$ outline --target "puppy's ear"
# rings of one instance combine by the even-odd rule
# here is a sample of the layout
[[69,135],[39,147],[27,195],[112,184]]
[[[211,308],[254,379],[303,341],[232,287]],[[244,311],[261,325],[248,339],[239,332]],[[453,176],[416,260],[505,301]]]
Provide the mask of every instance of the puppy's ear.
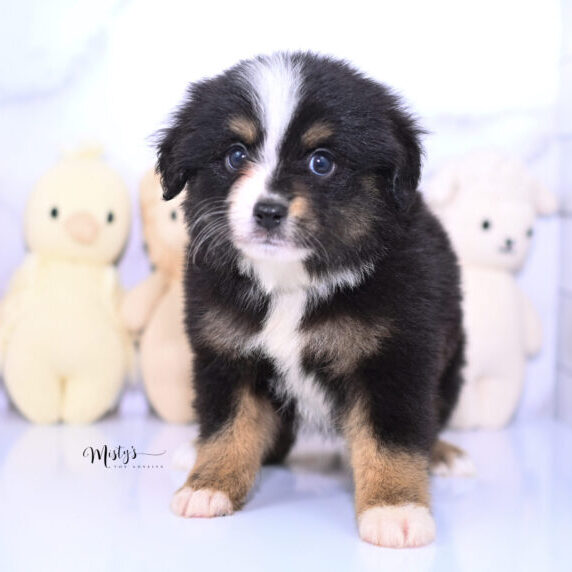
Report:
[[158,158],[156,171],[160,177],[163,190],[163,198],[168,201],[178,195],[194,176],[205,160],[205,137],[198,137],[204,133],[199,120],[203,106],[204,97],[202,93],[210,82],[197,82],[189,86],[185,100],[172,117],[171,125],[158,133],[157,150]]
[[400,209],[405,210],[412,204],[417,193],[421,170],[421,165],[423,153],[420,137],[423,131],[419,129],[412,118],[403,115],[397,118],[395,135],[399,148],[396,158],[395,166],[390,183],[390,187],[394,200]]
[[186,137],[183,132],[182,117],[180,113],[175,119],[175,124],[169,128],[165,129],[161,134],[158,146],[158,158],[156,168],[156,172],[160,177],[163,190],[163,198],[168,201],[178,195],[183,189],[189,180],[191,173],[185,160],[184,151]]

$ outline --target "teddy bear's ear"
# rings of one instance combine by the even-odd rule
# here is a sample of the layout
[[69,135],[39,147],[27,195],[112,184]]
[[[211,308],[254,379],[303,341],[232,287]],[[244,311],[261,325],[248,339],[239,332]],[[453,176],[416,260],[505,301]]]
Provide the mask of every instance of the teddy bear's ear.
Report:
[[455,196],[459,189],[460,183],[458,179],[457,172],[454,166],[450,164],[443,167],[434,175],[423,189],[423,194],[428,204],[435,209],[443,208],[453,201]]
[[534,182],[532,198],[536,210],[539,215],[550,215],[555,213],[558,208],[558,200],[556,195],[551,191],[540,183],[538,182]]

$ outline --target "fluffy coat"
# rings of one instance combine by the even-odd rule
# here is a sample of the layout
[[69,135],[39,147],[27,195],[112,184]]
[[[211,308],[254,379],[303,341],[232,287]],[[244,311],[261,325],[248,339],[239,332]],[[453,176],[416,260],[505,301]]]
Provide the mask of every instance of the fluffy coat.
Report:
[[417,191],[421,165],[420,130],[392,91],[339,61],[310,54],[279,54],[242,62],[221,75],[195,84],[160,140],[158,166],[167,200],[186,188],[185,209],[190,232],[189,268],[185,278],[186,326],[195,353],[194,378],[200,433],[198,458],[186,484],[174,495],[173,510],[183,516],[217,516],[241,508],[262,461],[280,461],[290,451],[300,421],[343,434],[348,439],[356,484],[356,508],[362,539],[385,546],[413,546],[431,541],[435,527],[429,512],[428,466],[439,431],[447,421],[459,392],[463,352],[458,265],[446,234]]

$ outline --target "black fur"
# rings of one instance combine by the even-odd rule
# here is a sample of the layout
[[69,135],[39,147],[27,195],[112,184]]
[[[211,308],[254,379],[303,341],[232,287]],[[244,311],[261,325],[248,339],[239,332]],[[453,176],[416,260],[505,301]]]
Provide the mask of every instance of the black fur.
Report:
[[[389,335],[381,340],[376,351],[358,360],[352,370],[332,376],[328,359],[303,351],[302,369],[313,375],[333,404],[332,425],[336,429],[357,397],[367,403],[370,422],[380,442],[404,449],[427,453],[447,420],[458,396],[463,358],[459,277],[456,259],[443,229],[426,207],[417,189],[421,166],[420,129],[390,89],[358,73],[345,63],[309,54],[287,56],[302,67],[303,93],[279,150],[279,162],[269,182],[270,189],[289,203],[301,193],[311,204],[311,215],[300,233],[300,243],[316,246],[303,264],[308,274],[318,280],[345,269],[374,268],[357,287],[339,287],[329,296],[308,304],[299,328],[302,332],[349,317],[365,328],[386,327]],[[185,206],[191,237],[186,285],[186,325],[196,356],[194,379],[202,439],[210,437],[232,417],[238,392],[247,385],[270,399],[282,418],[282,431],[269,460],[283,459],[293,441],[297,420],[291,399],[279,398],[273,388],[280,378],[271,357],[257,350],[248,355],[218,350],[205,336],[205,315],[213,308],[224,315],[233,335],[245,337],[261,331],[272,299],[253,278],[240,271],[240,254],[233,242],[224,205],[230,190],[242,173],[229,173],[224,164],[225,153],[237,139],[228,128],[228,119],[237,114],[251,119],[261,134],[248,150],[254,162],[264,139],[264,129],[243,78],[244,62],[217,77],[191,86],[186,100],[173,118],[172,126],[163,132],[158,149],[158,166],[167,199],[187,188]],[[308,152],[301,144],[302,134],[316,121],[325,121],[333,132],[325,144],[335,157],[337,170],[329,177],[318,178],[308,170]],[[219,225],[211,240],[201,242],[210,225]],[[349,336],[347,348],[356,342]]]

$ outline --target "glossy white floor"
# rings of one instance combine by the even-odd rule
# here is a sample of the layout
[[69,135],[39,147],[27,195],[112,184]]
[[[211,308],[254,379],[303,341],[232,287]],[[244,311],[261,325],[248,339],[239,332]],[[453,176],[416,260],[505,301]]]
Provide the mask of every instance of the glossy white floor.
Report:
[[[536,571],[572,570],[572,429],[551,421],[521,425],[496,433],[449,434],[451,440],[467,448],[479,469],[476,479],[433,479],[433,501],[438,530],[437,543],[427,548],[396,551],[369,546],[358,539],[352,509],[351,478],[340,459],[340,444],[330,443],[322,446],[314,439],[304,439],[296,448],[287,466],[264,468],[246,509],[231,517],[212,520],[184,520],[172,516],[168,508],[171,494],[184,481],[185,471],[173,467],[173,454],[194,434],[191,428],[164,424],[135,408],[88,427],[59,426],[51,427],[31,426],[14,413],[0,407],[0,571],[19,570],[122,570],[224,570],[275,571],[367,570]],[[139,454],[125,465],[110,460],[110,468],[84,454],[85,448],[122,446]],[[152,458],[141,453],[163,453]]]

